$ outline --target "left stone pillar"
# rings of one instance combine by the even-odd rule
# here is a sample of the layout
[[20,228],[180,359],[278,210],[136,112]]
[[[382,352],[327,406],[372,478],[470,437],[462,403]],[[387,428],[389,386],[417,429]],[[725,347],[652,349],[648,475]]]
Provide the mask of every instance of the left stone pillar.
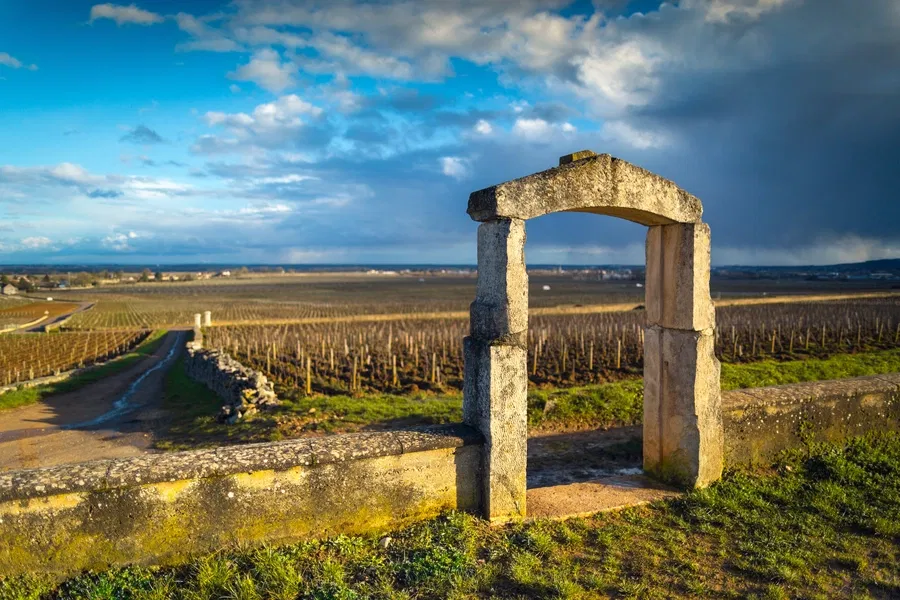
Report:
[[512,519],[526,515],[527,393],[527,359],[528,281],[524,260],[525,222],[519,219],[499,219],[482,223],[478,230],[478,273],[476,297],[470,308],[470,334],[464,341],[465,368],[463,413],[465,422],[482,433],[485,441],[481,474],[481,491],[484,516],[493,521]]

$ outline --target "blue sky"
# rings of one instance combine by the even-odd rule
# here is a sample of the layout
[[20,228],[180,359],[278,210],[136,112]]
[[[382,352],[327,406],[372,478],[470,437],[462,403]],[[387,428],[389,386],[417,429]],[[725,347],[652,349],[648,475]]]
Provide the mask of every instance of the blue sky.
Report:
[[[357,0],[144,1],[131,4],[37,0],[0,3],[0,262],[462,263],[475,261],[475,224],[464,213],[470,191],[553,166],[558,156],[584,148],[610,153],[666,176],[702,199],[712,229],[715,264],[809,264],[900,257],[900,2],[890,0],[718,0],[569,2],[550,0],[364,2]],[[568,213],[529,221],[527,255],[531,263],[643,263],[643,227],[609,218]]]

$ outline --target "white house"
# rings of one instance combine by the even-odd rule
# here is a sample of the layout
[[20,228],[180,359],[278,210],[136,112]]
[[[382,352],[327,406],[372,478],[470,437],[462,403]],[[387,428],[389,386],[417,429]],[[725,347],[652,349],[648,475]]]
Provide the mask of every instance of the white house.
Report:
[[18,294],[18,289],[10,283],[0,288],[0,294],[8,296],[14,295]]

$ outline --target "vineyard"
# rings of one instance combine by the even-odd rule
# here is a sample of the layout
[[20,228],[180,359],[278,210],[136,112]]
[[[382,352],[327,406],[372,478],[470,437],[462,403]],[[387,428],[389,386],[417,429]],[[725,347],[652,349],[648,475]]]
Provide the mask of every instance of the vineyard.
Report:
[[[249,366],[265,372],[281,386],[302,390],[306,393],[339,394],[372,391],[406,392],[421,389],[461,388],[462,378],[462,338],[469,332],[467,319],[409,319],[388,321],[340,322],[270,326],[240,326],[210,327],[205,333],[206,345],[224,349]],[[900,297],[853,300],[851,301],[732,306],[717,309],[716,353],[723,362],[745,362],[771,358],[779,360],[892,347],[900,343]],[[642,367],[644,310],[622,312],[567,315],[532,315],[528,335],[528,368],[530,381],[535,384],[573,385],[608,381],[639,373]]]
[[86,366],[109,359],[132,348],[145,338],[149,332],[143,331],[110,331],[108,332],[92,332],[10,335],[0,336],[0,385],[8,385],[69,370]]
[[66,329],[75,330],[121,329],[138,328],[167,328],[191,325],[195,313],[210,310],[217,321],[234,322],[254,322],[270,320],[289,320],[331,318],[344,313],[328,306],[308,306],[297,303],[231,302],[216,301],[190,302],[175,300],[171,301],[101,301],[91,310],[76,314],[66,325]]
[[65,302],[36,302],[14,306],[0,310],[0,331],[7,326],[25,324],[46,317],[50,318],[65,314],[78,308],[77,304]]
[[[377,314],[408,315],[412,316],[447,312],[466,313],[475,293],[475,278],[470,276],[378,277],[323,276],[314,278],[286,278],[279,283],[268,280],[237,281],[224,283],[198,282],[187,284],[132,286],[64,293],[58,295],[96,303],[91,310],[76,314],[66,324],[66,329],[81,330],[132,328],[168,328],[191,325],[194,314],[210,310],[215,323],[257,323],[332,319]],[[628,302],[635,306],[642,301],[642,292],[632,284],[619,283],[574,281],[570,278],[545,277],[536,279],[531,287],[531,305],[535,307]]]

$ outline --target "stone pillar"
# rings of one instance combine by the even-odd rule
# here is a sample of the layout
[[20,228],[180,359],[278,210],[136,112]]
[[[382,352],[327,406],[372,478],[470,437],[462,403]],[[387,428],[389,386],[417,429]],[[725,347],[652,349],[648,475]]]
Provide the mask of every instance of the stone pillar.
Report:
[[199,330],[202,326],[201,314],[200,313],[196,313],[195,315],[194,313],[194,328]]
[[478,230],[478,275],[476,295],[470,311],[470,336],[464,340],[465,369],[463,414],[465,422],[482,433],[485,439],[482,474],[482,500],[485,517],[496,521],[525,516],[527,433],[527,349],[528,293],[524,256],[525,230],[524,221],[519,219],[501,219],[482,223]]
[[203,321],[204,327],[208,327],[212,326],[211,313],[211,311],[206,311],[203,313],[204,317]]
[[659,478],[688,487],[703,487],[720,478],[723,466],[723,427],[721,410],[720,365],[714,354],[715,314],[709,291],[710,261],[710,229],[705,223],[654,226],[649,228],[647,240],[646,297],[647,323],[644,346],[644,408],[643,441],[644,469]]

